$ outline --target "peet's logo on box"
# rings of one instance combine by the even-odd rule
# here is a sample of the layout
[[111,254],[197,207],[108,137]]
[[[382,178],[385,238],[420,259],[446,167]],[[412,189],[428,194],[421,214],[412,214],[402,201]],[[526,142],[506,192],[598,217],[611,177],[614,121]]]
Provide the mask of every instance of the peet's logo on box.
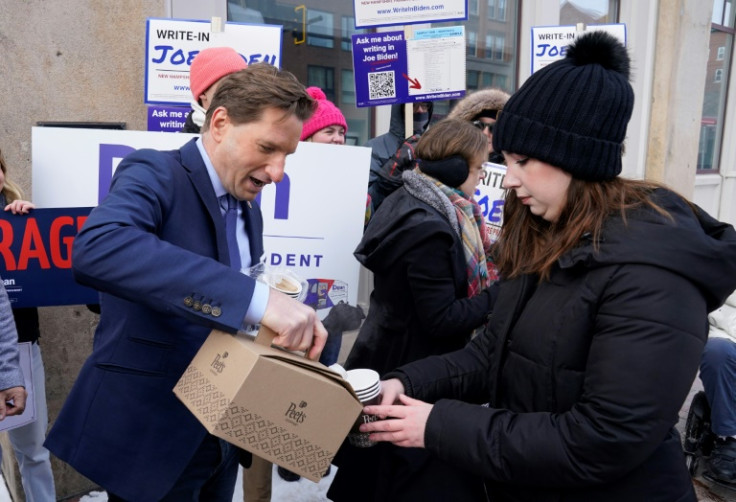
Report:
[[217,354],[214,359],[210,365],[212,369],[218,373],[222,373],[225,368],[225,364],[224,359],[226,359],[229,355],[227,351],[222,354]]
[[[302,409],[306,408],[307,404],[305,401],[301,401],[298,406],[295,403],[291,402],[288,408],[285,413],[288,421],[295,424],[300,424],[304,422],[307,416],[304,410]],[[301,409],[301,411],[297,411],[297,407]]]

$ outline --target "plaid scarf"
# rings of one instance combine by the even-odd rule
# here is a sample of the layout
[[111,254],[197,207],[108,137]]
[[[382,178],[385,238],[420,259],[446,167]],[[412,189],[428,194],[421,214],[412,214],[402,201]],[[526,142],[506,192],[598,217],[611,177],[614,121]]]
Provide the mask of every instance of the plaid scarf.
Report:
[[[462,240],[466,266],[468,286],[468,298],[476,295],[498,278],[497,270],[487,257],[491,244],[490,231],[484,219],[481,208],[473,198],[467,196],[460,190],[446,186],[437,180],[416,169],[404,173],[404,185],[409,193],[436,208],[450,220],[450,224]],[[448,202],[436,200],[438,195],[443,196]]]

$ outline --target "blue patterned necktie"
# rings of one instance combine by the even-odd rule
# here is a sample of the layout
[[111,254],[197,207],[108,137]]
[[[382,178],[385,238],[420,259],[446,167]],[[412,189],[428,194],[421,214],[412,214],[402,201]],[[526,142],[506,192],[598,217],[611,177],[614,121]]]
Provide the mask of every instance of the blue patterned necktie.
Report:
[[225,208],[225,215],[226,233],[231,267],[239,271],[241,267],[241,259],[237,241],[237,236],[236,232],[237,224],[237,210],[238,204],[236,200],[233,196],[227,194],[220,197],[222,207]]

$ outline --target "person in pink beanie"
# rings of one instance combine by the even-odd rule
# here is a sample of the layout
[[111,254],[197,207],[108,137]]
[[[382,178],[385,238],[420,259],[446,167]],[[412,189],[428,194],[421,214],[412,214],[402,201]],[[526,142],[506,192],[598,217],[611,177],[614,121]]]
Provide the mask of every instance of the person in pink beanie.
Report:
[[323,90],[318,87],[307,87],[307,92],[311,97],[317,101],[317,107],[315,112],[312,117],[303,124],[303,128],[300,140],[331,144],[345,144],[345,135],[348,129],[346,120],[343,114],[335,104],[328,100]]
[[206,111],[221,79],[230,74],[246,68],[247,64],[242,56],[231,47],[212,47],[200,51],[192,61],[190,69],[190,89],[194,99],[191,103],[192,109],[188,115],[181,132],[194,133],[198,134],[205,119]]

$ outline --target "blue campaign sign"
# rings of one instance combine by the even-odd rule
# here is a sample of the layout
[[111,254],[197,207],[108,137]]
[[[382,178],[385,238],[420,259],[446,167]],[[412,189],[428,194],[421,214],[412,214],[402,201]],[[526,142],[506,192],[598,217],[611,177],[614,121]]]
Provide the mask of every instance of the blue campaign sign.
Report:
[[26,215],[14,215],[9,212],[2,212],[0,219],[0,259],[2,263],[1,276],[13,307],[52,306],[56,305],[93,304],[99,302],[97,291],[80,285],[74,280],[71,267],[71,251],[74,238],[92,209],[88,208],[35,209]]
[[357,34],[352,36],[356,99],[356,106],[361,107],[459,98],[465,95],[465,42],[463,26],[433,29],[417,30],[412,38],[407,40],[403,31]]
[[382,105],[412,101],[409,96],[409,78],[406,74],[407,70],[407,54],[403,31],[367,34],[352,35],[353,52],[353,59],[356,93],[356,103],[358,107]]
[[145,79],[144,102],[148,104],[188,105],[192,97],[189,85],[189,72],[192,61],[201,50],[210,47],[231,47],[238,52],[247,64],[266,62],[278,67],[281,65],[282,26],[278,25],[252,24],[227,22],[221,28],[213,26],[210,21],[149,18],[146,23],[145,62]]
[[190,107],[176,106],[154,106],[148,106],[147,118],[147,131],[180,132],[184,125],[187,117],[191,109]]

